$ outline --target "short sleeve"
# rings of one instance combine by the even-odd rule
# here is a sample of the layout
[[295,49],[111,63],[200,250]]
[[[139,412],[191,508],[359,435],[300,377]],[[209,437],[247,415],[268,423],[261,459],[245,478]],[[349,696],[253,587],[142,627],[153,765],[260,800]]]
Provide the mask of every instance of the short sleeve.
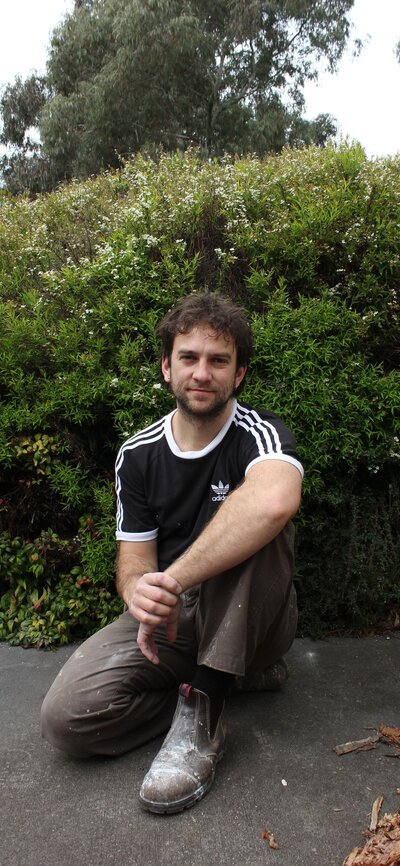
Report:
[[260,412],[243,405],[238,405],[235,422],[242,433],[241,444],[244,474],[246,474],[252,466],[259,462],[269,460],[278,460],[290,463],[296,467],[303,478],[304,472],[303,467],[297,451],[295,440],[291,432],[278,416],[270,412]]
[[158,532],[155,516],[147,502],[144,487],[144,472],[135,450],[130,448],[127,442],[120,450],[117,457],[115,470],[116,482],[116,540],[141,541],[147,541],[157,538]]

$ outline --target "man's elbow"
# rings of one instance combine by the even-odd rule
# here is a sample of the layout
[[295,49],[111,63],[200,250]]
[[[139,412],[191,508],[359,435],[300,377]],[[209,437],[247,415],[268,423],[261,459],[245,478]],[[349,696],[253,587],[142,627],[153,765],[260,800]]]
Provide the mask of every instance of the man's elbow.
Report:
[[295,516],[299,508],[301,500],[301,495],[300,491],[294,491],[288,496],[276,496],[272,501],[268,503],[267,512],[267,521],[276,526],[282,528]]

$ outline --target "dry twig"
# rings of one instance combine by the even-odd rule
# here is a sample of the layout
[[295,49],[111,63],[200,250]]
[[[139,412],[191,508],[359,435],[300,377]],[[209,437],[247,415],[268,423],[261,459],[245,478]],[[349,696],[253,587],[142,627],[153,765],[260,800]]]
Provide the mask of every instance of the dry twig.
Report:
[[383,800],[383,796],[378,796],[374,802],[372,809],[371,815],[371,819],[369,827],[369,830],[372,832],[376,831],[378,824],[379,814],[382,804]]
[[335,746],[334,750],[338,756],[352,752],[364,751],[374,749],[381,738],[381,735],[378,733],[372,736],[359,740],[346,742],[346,743]]

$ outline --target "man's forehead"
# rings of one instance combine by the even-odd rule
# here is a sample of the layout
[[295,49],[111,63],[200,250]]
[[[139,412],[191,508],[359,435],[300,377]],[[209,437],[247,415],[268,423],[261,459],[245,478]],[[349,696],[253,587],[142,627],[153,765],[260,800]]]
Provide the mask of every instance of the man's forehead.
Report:
[[223,332],[218,332],[206,325],[191,329],[187,333],[175,335],[174,347],[180,350],[185,347],[192,348],[196,346],[203,347],[206,345],[208,350],[221,350],[230,354],[235,353],[235,345],[230,335]]

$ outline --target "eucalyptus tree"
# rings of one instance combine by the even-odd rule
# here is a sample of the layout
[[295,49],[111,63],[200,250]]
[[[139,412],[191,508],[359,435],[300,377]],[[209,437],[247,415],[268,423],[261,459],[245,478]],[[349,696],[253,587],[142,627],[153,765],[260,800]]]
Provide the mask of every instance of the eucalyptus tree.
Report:
[[349,14],[355,0],[75,0],[74,9],[52,33],[47,68],[48,95],[38,118],[43,153],[50,161],[57,177],[86,176],[104,167],[120,165],[121,158],[144,148],[184,149],[189,145],[199,146],[206,156],[235,152],[279,150],[285,142],[319,140],[321,144],[334,129],[333,120],[322,117],[310,124],[301,118],[304,82],[315,77],[322,60],[333,71],[348,42],[351,28]]

